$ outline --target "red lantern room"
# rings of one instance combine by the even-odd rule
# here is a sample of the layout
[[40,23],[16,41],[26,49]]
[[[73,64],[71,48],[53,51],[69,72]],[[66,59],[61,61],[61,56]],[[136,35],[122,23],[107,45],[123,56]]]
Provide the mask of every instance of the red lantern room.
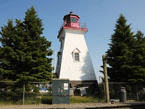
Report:
[[76,30],[83,31],[87,32],[88,30],[85,23],[80,23],[79,19],[80,19],[78,15],[72,13],[72,11],[70,11],[70,14],[64,16],[63,20],[64,20],[63,24],[59,31],[58,37],[59,39],[60,35],[64,29]]
[[78,15],[72,13],[74,12],[70,11],[70,14],[64,16],[63,20],[64,20],[63,28],[66,29],[80,30],[84,31],[88,31],[88,30],[85,24],[81,24],[79,20],[80,19]]
[[72,14],[72,11],[70,11],[70,14],[64,16],[63,21],[64,19],[64,26],[74,27],[79,28],[80,27],[79,16],[75,14]]

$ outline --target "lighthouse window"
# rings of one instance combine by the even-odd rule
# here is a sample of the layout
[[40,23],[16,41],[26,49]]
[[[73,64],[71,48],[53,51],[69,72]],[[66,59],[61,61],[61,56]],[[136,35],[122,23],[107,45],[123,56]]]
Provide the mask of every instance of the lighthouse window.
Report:
[[79,53],[75,53],[75,61],[79,61]]
[[71,20],[71,22],[77,23],[78,20],[74,17],[72,17]]

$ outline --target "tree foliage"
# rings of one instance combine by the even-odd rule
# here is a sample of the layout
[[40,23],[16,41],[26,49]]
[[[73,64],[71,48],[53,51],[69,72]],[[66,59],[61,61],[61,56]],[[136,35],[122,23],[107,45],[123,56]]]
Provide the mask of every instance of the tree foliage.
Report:
[[140,31],[138,31],[134,37],[135,38],[134,51],[133,57],[132,61],[133,59],[132,71],[131,71],[133,76],[131,76],[133,77],[128,80],[133,83],[137,83],[144,84],[145,82],[145,65],[144,67],[145,63],[145,39],[144,34]]
[[110,81],[117,82],[127,82],[138,83],[145,82],[145,65],[144,67],[145,61],[145,43],[144,45],[145,39],[143,33],[140,31],[136,32],[138,33],[134,35],[133,31],[132,33],[131,30],[130,25],[127,24],[127,21],[123,15],[121,14],[118,20],[117,21],[114,31],[114,33],[111,38],[111,43],[109,44],[109,48],[106,53],[107,55],[107,62],[109,65],[108,70],[108,74],[110,78]]
[[47,40],[43,35],[42,37],[43,32],[42,21],[38,16],[34,8],[32,7],[26,11],[24,21],[23,21],[16,19],[15,24],[16,25],[14,25],[12,20],[9,20],[7,25],[1,27],[1,31],[0,33],[1,35],[0,40],[1,44],[0,49],[0,79],[4,81],[8,81],[8,80],[27,83],[31,81],[47,81],[51,79],[51,72],[53,69],[51,65],[52,58],[48,57],[52,55],[52,50],[50,49],[51,45],[51,42]]

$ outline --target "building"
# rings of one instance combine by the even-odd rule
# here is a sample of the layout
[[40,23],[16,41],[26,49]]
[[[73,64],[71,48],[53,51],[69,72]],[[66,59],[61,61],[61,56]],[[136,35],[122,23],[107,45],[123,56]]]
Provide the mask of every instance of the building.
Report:
[[[72,13],[72,11],[71,10],[70,14],[64,16],[63,21],[64,21],[62,26],[59,32],[58,37],[58,38],[60,42],[60,49],[58,53],[57,65],[56,70],[56,74],[59,79],[69,79],[71,84],[71,86],[72,88],[77,87],[85,87],[87,86],[90,90],[90,87],[96,88],[98,87],[98,85],[95,74],[91,59],[89,54],[88,50],[84,36],[85,34],[88,30],[85,24],[80,23],[79,19],[80,19],[78,15]],[[89,92],[93,93],[90,91],[89,91]]]

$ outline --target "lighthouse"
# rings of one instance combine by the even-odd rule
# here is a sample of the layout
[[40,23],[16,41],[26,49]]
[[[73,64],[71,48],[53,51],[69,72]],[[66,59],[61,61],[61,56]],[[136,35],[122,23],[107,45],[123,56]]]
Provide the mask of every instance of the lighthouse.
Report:
[[57,59],[56,74],[59,79],[69,79],[71,84],[71,87],[77,87],[78,85],[82,86],[86,86],[90,87],[90,85],[98,86],[96,85],[98,84],[96,78],[96,77],[92,63],[87,46],[85,39],[85,34],[88,30],[88,29],[85,24],[79,22],[80,18],[78,15],[72,13],[72,10],[69,14],[64,16],[63,21],[63,25],[62,25],[58,34],[58,38],[60,43],[60,48],[57,55]]

